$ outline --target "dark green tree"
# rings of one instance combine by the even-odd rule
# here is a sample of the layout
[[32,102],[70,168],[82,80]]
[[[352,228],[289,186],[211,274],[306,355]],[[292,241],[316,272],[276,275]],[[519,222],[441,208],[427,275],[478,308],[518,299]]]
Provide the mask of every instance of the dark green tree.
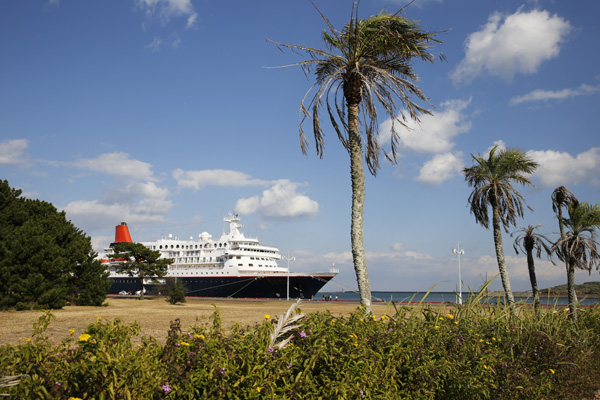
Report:
[[562,218],[562,223],[565,229],[564,234],[554,245],[552,249],[561,261],[565,262],[568,267],[567,272],[567,280],[570,316],[573,320],[577,318],[576,309],[576,301],[574,274],[576,269],[582,269],[590,272],[595,265],[597,270],[600,263],[600,253],[598,247],[600,245],[596,239],[596,234],[600,226],[600,205],[574,202],[568,205],[568,218]]
[[[413,68],[413,58],[433,62],[435,58],[430,49],[431,43],[439,43],[434,34],[421,30],[417,22],[400,16],[401,9],[392,15],[384,11],[367,19],[358,18],[358,8],[355,2],[349,20],[341,31],[335,29],[327,18],[320,14],[328,28],[322,32],[325,50],[299,45],[273,42],[280,48],[287,48],[306,55],[308,59],[292,65],[302,67],[307,74],[314,69],[316,92],[307,107],[302,100],[301,111],[304,116],[300,124],[301,150],[306,154],[308,142],[301,127],[304,120],[312,117],[312,127],[318,156],[324,157],[324,134],[321,124],[320,110],[324,107],[340,141],[349,154],[352,191],[351,226],[351,245],[354,267],[362,305],[366,312],[371,312],[371,295],[363,239],[363,223],[365,196],[365,180],[363,157],[371,174],[375,175],[379,167],[379,156],[383,152],[390,161],[395,162],[399,135],[395,128],[396,124],[406,127],[407,117],[417,121],[420,114],[431,114],[417,104],[412,99],[428,100],[416,84],[418,77]],[[391,144],[391,154],[384,152],[378,140],[378,111],[382,111],[392,119]]]
[[106,275],[101,268],[94,264],[90,238],[66,219],[65,212],[58,212],[54,206],[48,202],[23,198],[20,190],[10,188],[8,181],[0,181],[0,308],[62,308],[70,299],[76,303],[81,301],[87,305],[89,300],[81,300],[79,286],[96,292],[93,304],[100,304],[104,301],[109,283]]
[[488,207],[492,209],[492,225],[495,248],[500,275],[509,306],[514,305],[514,298],[511,288],[505,261],[502,239],[501,224],[507,233],[510,225],[516,225],[516,217],[524,217],[524,197],[510,184],[514,182],[524,185],[533,185],[529,179],[528,175],[533,173],[538,165],[521,150],[517,149],[498,149],[497,144],[490,151],[487,159],[479,155],[472,155],[474,165],[463,170],[468,185],[473,188],[473,192],[469,195],[470,212],[475,216],[476,222],[488,229],[490,221]]
[[160,251],[154,251],[139,243],[127,243],[123,242],[114,244],[113,249],[115,258],[123,258],[131,260],[120,264],[116,268],[117,272],[122,273],[126,273],[132,277],[137,276],[140,281],[140,300],[143,299],[144,289],[144,278],[161,278],[168,272],[168,266],[174,262],[172,259],[160,258],[161,254]]
[[534,231],[543,225],[535,225],[537,226],[528,225],[528,227],[519,229],[511,234],[511,237],[520,232],[521,234],[516,237],[513,246],[516,253],[519,254],[519,250],[527,255],[527,261],[534,302],[534,309],[536,313],[539,312],[540,303],[539,298],[539,293],[535,270],[535,265],[533,253],[536,251],[536,257],[540,258],[543,250],[550,260],[552,252],[551,248],[553,243],[545,236]]
[[167,279],[166,285],[166,289],[167,297],[166,301],[171,304],[182,303],[186,303],[186,296],[185,298],[186,289],[181,280],[179,280],[175,279]]

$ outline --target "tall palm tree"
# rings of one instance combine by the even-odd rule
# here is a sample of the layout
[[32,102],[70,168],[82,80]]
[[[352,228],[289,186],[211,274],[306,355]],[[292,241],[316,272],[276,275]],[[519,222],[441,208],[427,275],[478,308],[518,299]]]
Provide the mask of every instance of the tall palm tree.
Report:
[[499,149],[497,144],[490,151],[487,159],[479,155],[472,155],[474,166],[462,169],[468,184],[473,190],[469,197],[470,211],[478,223],[488,229],[490,221],[488,211],[488,205],[492,210],[492,227],[496,253],[500,276],[509,306],[514,305],[514,300],[505,261],[502,240],[501,223],[506,233],[511,224],[516,226],[516,218],[524,216],[523,196],[511,186],[511,182],[534,186],[527,176],[535,171],[538,165],[522,151],[518,149]]
[[552,244],[546,236],[535,232],[537,228],[542,227],[542,225],[535,225],[537,226],[528,225],[528,227],[519,229],[511,234],[511,238],[516,233],[521,232],[521,234],[516,237],[513,246],[514,249],[518,256],[520,250],[527,255],[527,261],[534,302],[534,309],[536,313],[539,312],[539,308],[540,304],[535,269],[533,251],[536,250],[536,257],[540,259],[542,251],[544,251],[550,260],[552,252],[551,248]]
[[[335,29],[327,18],[317,9],[327,26],[322,35],[326,49],[319,49],[298,45],[273,42],[281,49],[287,48],[306,55],[308,59],[288,66],[301,66],[307,74],[314,69],[316,82],[310,90],[317,89],[309,104],[305,103],[308,93],[301,103],[300,139],[302,152],[306,155],[308,143],[301,124],[311,116],[317,155],[324,157],[324,134],[321,124],[321,109],[326,108],[329,120],[350,157],[352,196],[351,244],[355,271],[362,304],[366,312],[371,312],[371,294],[363,242],[363,220],[365,197],[365,177],[363,163],[363,145],[365,151],[364,158],[370,172],[375,176],[379,165],[379,156],[382,151],[390,161],[395,162],[399,136],[394,123],[406,127],[407,117],[416,120],[420,114],[431,113],[412,101],[413,97],[424,101],[428,100],[417,86],[418,77],[413,70],[413,58],[433,62],[435,58],[429,51],[432,42],[440,43],[432,33],[421,31],[416,22],[398,15],[402,9],[393,14],[384,12],[366,19],[358,19],[358,9],[355,2],[350,19],[341,31]],[[392,120],[391,155],[382,149],[378,140],[377,103]]]
[[576,304],[574,276],[575,269],[584,269],[591,273],[591,269],[595,266],[597,270],[600,263],[600,254],[598,250],[599,244],[596,239],[596,232],[600,227],[600,206],[596,204],[592,205],[585,203],[577,203],[568,204],[568,218],[562,218],[562,222],[566,230],[563,235],[554,245],[552,249],[556,253],[560,260],[565,262],[568,266],[567,273],[567,280],[570,316],[576,320]]
[[[569,204],[579,204],[578,200],[570,190],[563,186],[558,186],[553,192],[551,196],[552,202],[552,209],[557,215],[558,222],[561,239],[564,239],[565,236],[563,222],[563,217],[562,210],[564,206],[568,208]],[[565,263],[567,274],[569,273],[569,267],[568,263]],[[576,304],[577,300],[576,292],[574,292],[574,301]]]

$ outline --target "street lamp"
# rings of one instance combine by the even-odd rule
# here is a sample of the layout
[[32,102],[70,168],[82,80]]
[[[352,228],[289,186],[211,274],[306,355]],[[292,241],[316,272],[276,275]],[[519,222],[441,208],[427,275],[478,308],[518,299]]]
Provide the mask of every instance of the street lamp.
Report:
[[457,247],[452,249],[452,254],[457,254],[458,258],[459,279],[459,293],[457,301],[458,299],[458,304],[462,304],[462,284],[461,273],[460,256],[464,254],[464,250],[460,248],[459,242],[457,242]]
[[290,298],[289,293],[289,286],[290,268],[290,261],[295,261],[295,257],[289,257],[289,250],[288,252],[288,256],[287,258],[283,256],[281,257],[285,260],[287,260],[287,269],[288,267],[287,276],[287,300],[288,302]]

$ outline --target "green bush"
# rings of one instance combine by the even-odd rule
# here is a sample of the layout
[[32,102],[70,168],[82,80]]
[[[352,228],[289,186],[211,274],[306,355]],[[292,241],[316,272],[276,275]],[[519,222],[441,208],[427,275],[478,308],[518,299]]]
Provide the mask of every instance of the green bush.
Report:
[[186,331],[176,319],[172,323],[164,346],[152,338],[138,338],[140,331],[138,324],[126,324],[119,320],[94,322],[80,336],[66,332],[62,343],[53,347],[44,334],[53,316],[48,313],[41,317],[32,336],[22,345],[0,347],[0,376],[28,374],[31,378],[22,380],[20,385],[5,389],[13,398],[32,399],[202,399],[476,399],[567,399],[592,398],[600,386],[600,306],[582,309],[576,322],[568,320],[567,315],[561,308],[549,308],[537,316],[525,305],[513,310],[476,304],[447,308],[389,306],[387,315],[381,318],[365,317],[360,309],[345,318],[326,312],[302,316],[301,310],[293,310],[275,320],[267,316],[262,324],[243,327],[238,325],[226,332],[221,327],[219,310],[215,309],[210,326],[192,326]]

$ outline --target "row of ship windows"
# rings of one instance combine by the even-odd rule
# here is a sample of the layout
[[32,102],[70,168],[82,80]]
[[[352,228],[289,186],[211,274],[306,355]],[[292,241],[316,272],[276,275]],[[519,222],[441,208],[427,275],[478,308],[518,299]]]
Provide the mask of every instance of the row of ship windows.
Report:
[[216,243],[212,246],[208,243],[203,246],[201,245],[176,245],[171,244],[170,246],[166,245],[152,246],[152,250],[156,250],[169,249],[180,249],[178,248],[185,249],[197,249],[213,247],[216,248],[227,247],[227,243]]

